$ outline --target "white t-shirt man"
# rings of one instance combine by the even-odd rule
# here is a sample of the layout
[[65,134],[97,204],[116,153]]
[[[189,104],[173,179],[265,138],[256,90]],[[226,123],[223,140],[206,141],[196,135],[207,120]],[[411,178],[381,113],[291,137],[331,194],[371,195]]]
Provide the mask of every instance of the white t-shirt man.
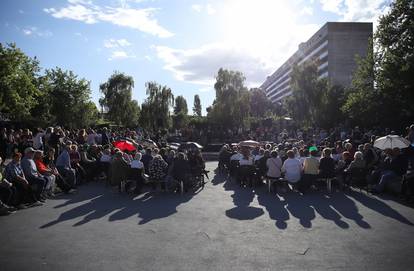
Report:
[[285,172],[285,178],[288,182],[293,183],[294,183],[298,182],[301,178],[302,162],[295,158],[289,158],[285,160],[285,161],[282,168],[282,171]]

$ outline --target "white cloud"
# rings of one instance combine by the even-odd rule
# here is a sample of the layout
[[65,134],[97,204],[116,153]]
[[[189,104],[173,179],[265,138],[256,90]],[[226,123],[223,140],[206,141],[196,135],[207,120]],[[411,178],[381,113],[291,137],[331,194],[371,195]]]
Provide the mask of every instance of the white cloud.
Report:
[[22,29],[23,34],[27,36],[47,37],[49,37],[53,35],[53,34],[51,31],[47,30],[41,30],[38,28],[33,26],[29,26]]
[[321,5],[323,10],[327,11],[332,12],[340,16],[342,21],[373,21],[375,26],[380,15],[384,13],[388,9],[389,5],[392,1],[390,0],[320,0]]
[[203,12],[204,11],[209,15],[214,15],[216,12],[215,8],[210,4],[203,5],[197,4],[193,4],[192,6],[191,4],[191,9],[196,12],[199,13]]
[[69,5],[61,9],[49,8],[45,8],[44,11],[52,15],[53,17],[61,19],[68,19],[81,21],[88,24],[94,24],[100,22],[108,22],[120,26],[132,28],[153,35],[163,38],[174,36],[171,32],[159,25],[157,20],[154,18],[154,14],[159,9],[152,8],[138,9],[127,7],[110,7],[106,6],[102,7],[94,4],[90,1],[78,0],[69,0]]
[[313,15],[313,8],[311,7],[304,7],[300,12],[301,15]]
[[203,7],[201,5],[197,4],[193,4],[191,7],[194,11],[199,12],[201,12]]
[[273,72],[296,51],[300,43],[308,40],[322,25],[298,23],[299,13],[280,1],[268,0],[225,0],[216,5],[215,20],[220,27],[220,37],[217,41],[204,44],[191,48],[183,48],[167,46],[154,46],[157,57],[164,62],[164,68],[172,73],[176,79],[205,86],[213,86],[218,69],[223,68],[242,71],[246,78],[246,83],[249,87],[258,86]]
[[111,56],[107,59],[111,61],[112,60],[118,60],[130,58],[134,58],[137,56],[133,55],[129,55],[127,52],[123,51],[113,51],[111,55]]
[[109,39],[104,41],[104,47],[107,48],[111,48],[126,47],[131,45],[132,44],[125,39]]
[[206,7],[207,13],[208,15],[212,15],[216,13],[216,10],[213,8],[211,4],[207,4]]
[[322,4],[322,9],[325,11],[336,13],[340,13],[343,8],[343,0],[320,0],[321,6]]
[[165,62],[164,68],[172,72],[177,80],[211,86],[214,82],[215,75],[220,68],[242,71],[247,78],[249,85],[261,82],[271,70],[262,59],[251,54],[244,49],[236,47],[230,44],[213,43],[205,45],[198,48],[185,50],[171,48],[163,46],[155,46],[157,56]]
[[198,90],[201,92],[209,92],[214,90],[214,88],[210,87],[205,87]]

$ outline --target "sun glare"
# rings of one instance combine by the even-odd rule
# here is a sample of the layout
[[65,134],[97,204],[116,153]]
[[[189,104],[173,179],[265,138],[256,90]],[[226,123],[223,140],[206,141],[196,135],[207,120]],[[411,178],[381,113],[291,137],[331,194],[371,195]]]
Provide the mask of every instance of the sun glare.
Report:
[[293,52],[297,45],[301,42],[317,28],[317,26],[311,25],[301,25],[297,20],[299,12],[295,12],[294,7],[287,1],[261,0],[230,0],[222,2],[219,14],[222,30],[222,41],[235,47],[240,50],[244,50],[248,54],[263,60],[264,62],[273,67],[283,61],[282,56]]

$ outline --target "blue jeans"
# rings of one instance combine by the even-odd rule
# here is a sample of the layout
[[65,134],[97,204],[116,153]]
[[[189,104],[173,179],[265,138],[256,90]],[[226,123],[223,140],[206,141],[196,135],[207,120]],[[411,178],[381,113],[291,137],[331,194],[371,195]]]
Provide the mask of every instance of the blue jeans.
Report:
[[390,170],[386,170],[382,172],[380,180],[378,184],[375,188],[375,190],[379,192],[383,192],[387,184],[388,183],[394,180],[395,180],[395,178],[399,177],[397,174]]

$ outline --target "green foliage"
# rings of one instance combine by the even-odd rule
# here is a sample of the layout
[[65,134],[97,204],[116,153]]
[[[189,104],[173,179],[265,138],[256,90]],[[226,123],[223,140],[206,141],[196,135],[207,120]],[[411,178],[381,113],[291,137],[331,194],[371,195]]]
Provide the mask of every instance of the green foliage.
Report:
[[180,129],[185,127],[188,123],[188,110],[187,103],[184,97],[182,96],[177,96],[175,99],[174,113],[173,120],[173,127],[176,129]]
[[154,130],[163,129],[168,129],[171,122],[170,117],[170,110],[174,103],[174,97],[172,93],[171,89],[166,86],[162,86],[155,82],[147,82],[145,86],[146,86],[146,93],[148,96],[142,105],[142,111],[141,115],[140,122],[145,128]]
[[218,126],[232,128],[239,127],[243,127],[250,113],[250,96],[248,91],[244,84],[245,78],[241,72],[225,70],[221,68],[217,73],[215,86],[216,94],[216,98],[212,106],[208,110],[208,116],[211,121]]
[[95,122],[98,118],[98,111],[95,104],[90,101],[90,82],[84,79],[78,79],[78,76],[71,71],[64,71],[59,68],[54,68],[56,69],[47,70],[44,78],[41,79],[44,80],[45,95],[47,95],[41,109],[44,112],[48,112],[53,118],[53,122],[57,123],[64,126],[73,127],[83,127]]
[[183,96],[177,96],[175,99],[174,114],[178,115],[176,114],[182,113],[186,115],[188,114],[188,108],[186,100]]
[[255,88],[250,90],[250,105],[251,115],[254,117],[259,118],[263,117],[274,109],[274,105],[272,103],[267,97],[264,91],[258,88]]
[[17,121],[21,121],[30,118],[32,109],[39,104],[38,98],[42,97],[42,94],[37,87],[38,83],[38,74],[40,71],[39,63],[36,58],[31,58],[26,55],[14,44],[10,44],[4,45],[0,43],[0,112],[7,118]]
[[[378,124],[381,120],[380,113],[380,103],[382,99],[380,93],[374,88],[375,72],[375,56],[373,50],[368,50],[366,58],[356,57],[357,64],[357,68],[354,74],[350,88],[347,90],[348,94],[344,103],[342,110],[349,118],[352,124],[355,125],[370,126]],[[372,41],[369,47],[372,48]]]
[[414,2],[411,0],[396,0],[391,4],[391,8],[389,13],[381,17],[374,37],[378,50],[377,54],[376,83],[379,92],[381,96],[381,102],[382,108],[387,108],[387,113],[382,119],[387,125],[394,126],[399,123],[409,123],[414,117],[414,16]]
[[380,125],[398,128],[403,124],[409,124],[414,117],[414,6],[413,1],[407,0],[397,0],[391,4],[391,8],[389,12],[380,18],[378,26],[374,36],[375,51],[368,51],[367,57],[363,59],[358,59],[358,67],[354,75],[351,87],[345,103],[342,109],[350,117],[354,124],[358,124],[364,126]]
[[193,116],[197,116],[201,117],[202,115],[202,108],[200,99],[199,95],[196,94],[194,97]]
[[107,111],[107,118],[111,121],[115,122],[116,124],[120,124],[131,127],[138,125],[139,113],[139,106],[137,102],[132,99],[132,90],[134,86],[134,82],[132,77],[124,74],[124,73],[115,72],[108,80],[108,81],[100,85],[100,89],[103,94],[103,98],[100,99],[100,103]]
[[341,111],[341,107],[343,102],[343,88],[338,86],[329,86],[327,79],[318,79],[318,66],[316,62],[307,62],[299,66],[294,66],[291,75],[291,83],[292,95],[286,99],[286,106],[288,114],[300,125],[309,127],[314,125],[325,128],[329,128],[339,123],[344,119]]

